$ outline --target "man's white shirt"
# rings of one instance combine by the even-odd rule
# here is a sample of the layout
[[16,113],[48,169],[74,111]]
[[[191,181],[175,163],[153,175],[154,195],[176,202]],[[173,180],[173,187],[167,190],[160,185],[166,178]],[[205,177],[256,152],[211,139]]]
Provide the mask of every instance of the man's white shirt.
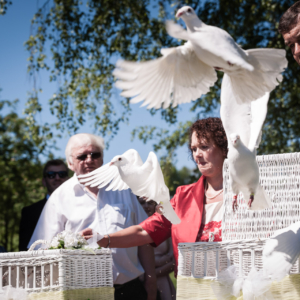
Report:
[[[46,203],[30,241],[28,247],[37,240],[41,239],[49,241],[58,233],[64,230],[69,230],[73,232],[77,232],[89,227],[103,235],[114,233],[130,226],[139,224],[147,218],[146,214],[136,198],[130,190],[116,191],[105,191],[105,188],[100,189],[96,199],[79,183],[76,174],[65,182],[53,192],[51,196]],[[131,248],[112,248],[113,262],[113,276],[114,284],[122,284],[134,279],[145,272],[138,259],[138,247]]]

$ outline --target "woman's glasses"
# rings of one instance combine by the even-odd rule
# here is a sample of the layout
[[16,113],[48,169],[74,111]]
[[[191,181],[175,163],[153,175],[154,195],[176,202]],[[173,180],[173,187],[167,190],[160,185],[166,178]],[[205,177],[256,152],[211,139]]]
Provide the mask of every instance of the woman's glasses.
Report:
[[88,154],[83,154],[76,157],[76,159],[80,161],[84,161],[86,160],[88,156],[90,156],[92,160],[97,159],[101,157],[101,152],[96,152]]
[[68,172],[66,171],[60,171],[56,172],[52,171],[48,171],[47,173],[46,171],[46,175],[49,179],[53,179],[57,176],[55,175],[58,174],[59,178],[66,178],[68,176]]

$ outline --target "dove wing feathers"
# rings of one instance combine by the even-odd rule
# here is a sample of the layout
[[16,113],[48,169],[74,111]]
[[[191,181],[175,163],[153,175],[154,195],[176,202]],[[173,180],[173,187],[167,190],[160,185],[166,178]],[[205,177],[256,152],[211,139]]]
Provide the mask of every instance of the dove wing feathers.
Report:
[[221,87],[221,104],[220,113],[222,121],[227,136],[228,142],[229,140],[230,134],[235,133],[239,134],[242,141],[244,145],[248,145],[250,139],[251,131],[250,127],[251,119],[251,105],[247,103],[242,103],[240,104],[235,101],[235,97],[230,84],[231,78],[226,74],[224,74]]
[[120,94],[125,97],[134,97],[130,103],[137,103],[144,100],[143,106],[147,106],[148,109],[154,108],[159,109],[163,102],[163,107],[166,108],[172,103],[174,107],[182,103],[186,103],[197,99],[208,92],[210,87],[213,86],[217,78],[215,70],[198,59],[191,45],[188,41],[185,45],[173,48],[161,49],[163,56],[157,59],[150,61],[137,63],[133,62],[121,61],[117,61],[117,68],[113,74],[120,80],[116,82],[116,86],[124,91]]
[[263,252],[263,260],[264,270],[268,276],[271,276],[271,279],[279,281],[288,274],[292,267],[295,262],[300,255],[300,222],[298,222],[293,224],[286,228],[276,231],[272,237],[266,241]]
[[169,191],[167,187],[164,182],[164,178],[157,158],[155,154],[151,151],[149,154],[147,159],[144,164],[139,171],[141,173],[147,173],[147,179],[140,182],[134,189],[134,193],[141,197],[146,197],[155,201],[158,203],[164,198],[167,198],[169,201]]
[[[80,178],[80,182],[92,187],[96,187],[101,188],[107,186],[106,190],[122,190],[130,188],[122,179],[119,172],[118,168],[107,163],[103,166],[97,169],[90,173],[83,175],[77,176]],[[143,163],[137,151],[133,149],[130,149],[123,154],[132,166],[141,166]]]
[[136,186],[134,190],[132,189],[135,194],[155,201],[159,204],[162,204],[163,208],[163,215],[173,224],[179,224],[180,220],[174,210],[170,202],[169,188],[165,184],[163,174],[161,170],[160,165],[156,156],[153,152],[150,152],[146,161],[142,167],[141,170],[142,173],[147,173],[148,175],[147,180],[140,182],[139,186]]
[[267,107],[269,99],[269,93],[265,93],[265,95],[255,101],[251,101],[251,134],[250,139],[248,145],[249,150],[252,152],[256,152],[256,150],[259,146],[261,140],[262,130],[263,125],[267,114]]
[[226,74],[224,74],[222,83],[221,94],[221,110],[220,112],[222,121],[228,140],[231,133],[235,133],[239,134],[242,141],[248,148],[251,152],[255,152],[259,145],[261,138],[261,133],[267,112],[267,106],[269,98],[269,93],[265,93],[263,97],[249,103],[245,103],[237,102],[234,95],[231,84],[231,78]]

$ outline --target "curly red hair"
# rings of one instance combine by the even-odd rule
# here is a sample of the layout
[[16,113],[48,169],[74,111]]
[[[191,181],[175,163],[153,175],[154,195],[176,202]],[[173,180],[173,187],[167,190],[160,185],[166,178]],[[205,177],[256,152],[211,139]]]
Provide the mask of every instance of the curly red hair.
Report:
[[198,140],[205,139],[206,141],[210,141],[212,139],[216,146],[220,148],[221,149],[224,156],[225,157],[227,157],[228,149],[228,144],[226,134],[222,124],[222,122],[220,118],[215,118],[211,117],[206,119],[198,120],[192,124],[189,130],[189,149],[191,157],[193,157],[191,147],[192,133],[196,132]]

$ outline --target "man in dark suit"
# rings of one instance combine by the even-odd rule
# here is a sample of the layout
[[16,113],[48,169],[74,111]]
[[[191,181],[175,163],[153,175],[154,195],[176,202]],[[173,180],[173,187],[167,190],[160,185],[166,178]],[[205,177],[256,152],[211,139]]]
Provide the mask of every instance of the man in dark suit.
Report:
[[68,168],[62,160],[49,160],[46,164],[43,170],[43,181],[42,179],[43,186],[47,188],[47,194],[45,198],[29,206],[23,208],[22,211],[20,226],[19,231],[19,251],[27,251],[27,246],[30,240],[40,216],[41,213],[47,200],[55,189],[68,179]]

